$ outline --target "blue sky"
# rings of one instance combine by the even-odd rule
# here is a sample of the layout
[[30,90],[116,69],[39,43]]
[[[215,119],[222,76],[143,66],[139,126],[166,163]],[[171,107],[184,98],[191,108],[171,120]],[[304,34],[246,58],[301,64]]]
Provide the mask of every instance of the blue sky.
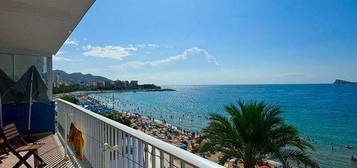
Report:
[[137,80],[141,83],[172,84],[263,84],[286,83],[329,83],[338,78],[357,81],[357,1],[353,0],[256,0],[243,1],[237,0],[155,0],[151,1],[135,0],[97,0],[60,50],[54,57],[54,69],[60,69],[69,72],[90,73],[107,77],[111,79],[130,80]]

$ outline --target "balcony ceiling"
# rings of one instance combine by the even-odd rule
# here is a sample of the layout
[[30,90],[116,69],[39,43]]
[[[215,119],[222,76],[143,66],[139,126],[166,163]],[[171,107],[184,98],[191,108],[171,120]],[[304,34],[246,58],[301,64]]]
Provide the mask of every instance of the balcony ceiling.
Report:
[[0,52],[6,52],[18,54],[43,55],[50,56],[56,53],[88,10],[95,0],[0,0]]

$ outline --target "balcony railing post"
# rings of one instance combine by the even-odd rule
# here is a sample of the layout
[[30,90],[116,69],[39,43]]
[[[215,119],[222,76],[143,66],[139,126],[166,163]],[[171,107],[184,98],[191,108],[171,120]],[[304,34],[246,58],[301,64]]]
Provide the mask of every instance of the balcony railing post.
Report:
[[164,153],[161,149],[160,151],[160,168],[164,168],[164,158],[165,160],[164,156]]
[[169,168],[173,168],[174,166],[174,159],[172,155],[169,155]]
[[182,159],[181,162],[181,168],[186,168],[186,164]]
[[155,152],[156,150],[154,146],[150,146],[152,147],[151,150],[152,164],[152,168],[156,168],[156,156]]
[[100,154],[101,162],[101,166],[104,168],[105,166],[105,150],[106,146],[104,146],[104,126],[102,125],[104,125],[101,121],[100,126],[100,132],[99,137],[100,135],[99,139],[100,137],[100,143],[99,141],[101,148],[102,146],[102,152]]
[[109,161],[108,152],[109,148],[108,150],[109,146],[109,144],[105,143],[104,145],[103,156],[104,160],[103,158],[104,162],[103,163],[103,168],[108,168],[109,166],[108,165]]
[[119,167],[124,167],[124,158],[123,160],[124,153],[124,149],[123,145],[124,147],[123,143],[124,145],[123,140],[123,133],[124,132],[120,131],[118,133],[118,141],[119,149],[118,153],[119,161]]
[[143,149],[143,144],[141,140],[138,140],[138,146],[139,150],[138,151],[139,167],[145,166],[142,164],[144,163],[143,160],[144,162]]
[[[68,140],[68,139],[67,135],[68,137],[67,133],[68,127],[68,109],[64,109],[62,112],[64,113],[64,121],[62,122],[65,122],[64,129],[64,139],[66,145]],[[65,146],[65,158],[68,158],[68,148],[69,147]],[[62,106],[63,107],[65,107],[63,103]]]
[[145,156],[145,167],[148,168],[149,164],[149,158],[148,154],[149,154],[148,144],[146,142],[144,146]]
[[109,168],[109,166],[108,166],[110,162],[109,155],[109,148],[110,144],[108,142],[108,131],[109,133],[108,125],[104,125],[104,140],[105,144],[104,145],[104,149],[103,153],[104,159],[103,158],[104,162],[104,168]]

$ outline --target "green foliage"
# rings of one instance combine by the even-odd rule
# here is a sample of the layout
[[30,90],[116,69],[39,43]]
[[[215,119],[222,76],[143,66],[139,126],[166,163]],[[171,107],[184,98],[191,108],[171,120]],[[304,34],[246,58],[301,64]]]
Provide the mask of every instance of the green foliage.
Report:
[[77,104],[79,103],[79,100],[71,96],[66,95],[60,98],[62,99],[72,103]]
[[165,91],[175,91],[172,89],[167,89],[161,90],[161,87],[157,86],[153,84],[147,84],[130,86],[116,85],[101,86],[95,87],[85,86],[81,86],[78,84],[72,84],[70,85],[62,85],[53,88],[53,93],[56,94],[63,93],[67,93],[77,91],[84,91],[103,90],[135,90],[139,89],[146,90]]
[[113,114],[101,113],[101,115],[102,115],[113,120],[125,125],[130,127],[131,123],[130,119],[124,116],[121,116],[121,115],[117,113],[118,114]]
[[309,150],[314,150],[313,146],[303,139],[299,137],[299,132],[293,126],[286,124],[281,116],[282,111],[280,106],[276,106],[268,105],[263,102],[252,102],[246,103],[242,101],[238,101],[238,106],[234,105],[225,106],[225,111],[230,115],[227,117],[216,114],[210,114],[210,122],[207,127],[203,129],[203,137],[206,139],[200,148],[200,152],[221,152],[222,156],[220,160],[221,165],[228,159],[233,157],[243,159],[245,168],[252,168],[264,159],[273,158],[278,160],[286,165],[290,162],[301,163],[311,167],[317,168],[319,165],[311,159],[307,152]]
[[58,87],[54,87],[53,89],[53,93],[55,94],[62,93],[66,93],[71,92],[78,91],[80,90],[80,86],[77,84],[73,84],[68,86],[62,85],[61,85]]

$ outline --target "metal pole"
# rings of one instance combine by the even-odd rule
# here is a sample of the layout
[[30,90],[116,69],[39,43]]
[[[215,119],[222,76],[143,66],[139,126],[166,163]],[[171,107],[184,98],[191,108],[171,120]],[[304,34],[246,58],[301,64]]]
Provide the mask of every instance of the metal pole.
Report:
[[29,130],[28,134],[30,133],[31,125],[32,106],[32,100],[33,102],[32,98],[32,94],[33,90],[32,92],[33,82],[33,71],[31,74],[31,78],[30,83],[31,81],[30,86],[30,93],[29,108],[29,115],[28,128],[28,132]]
[[113,111],[115,107],[115,105],[114,92],[113,94]]

